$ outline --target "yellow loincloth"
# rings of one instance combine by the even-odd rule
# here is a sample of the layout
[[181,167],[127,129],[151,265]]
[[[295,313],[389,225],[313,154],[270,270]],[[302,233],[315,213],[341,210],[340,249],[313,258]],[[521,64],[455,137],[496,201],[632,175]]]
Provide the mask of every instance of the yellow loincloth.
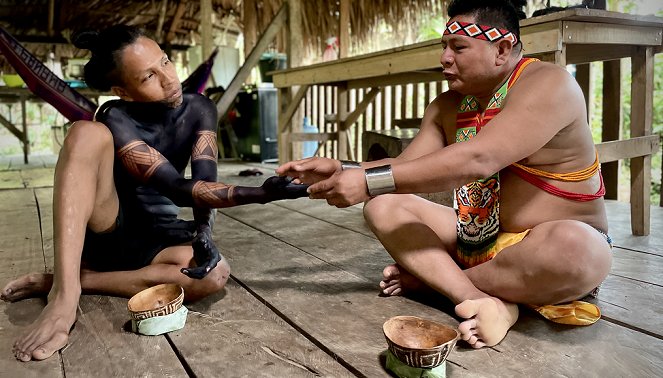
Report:
[[[526,305],[535,310],[545,318],[556,323],[570,325],[577,325],[581,326],[593,324],[600,319],[601,315],[600,309],[594,304],[582,301],[573,301],[571,302],[562,304],[538,306],[532,305]],[[512,233],[500,232],[495,244],[490,250],[491,258],[496,255],[504,249],[521,241],[528,235],[531,230],[526,230],[519,233]]]

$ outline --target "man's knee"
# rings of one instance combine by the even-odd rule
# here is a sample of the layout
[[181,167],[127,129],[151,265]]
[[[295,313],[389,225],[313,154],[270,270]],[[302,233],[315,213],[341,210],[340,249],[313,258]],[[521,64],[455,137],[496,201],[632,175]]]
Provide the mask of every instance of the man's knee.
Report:
[[611,262],[610,248],[604,237],[597,231],[590,226],[580,222],[573,221],[555,222],[548,232],[550,243],[556,250],[549,255],[556,260],[556,264],[551,264],[558,273],[567,277],[571,281],[584,282],[590,285],[598,285],[609,273]]
[[65,154],[69,157],[81,157],[87,159],[93,159],[99,155],[103,150],[107,150],[112,153],[113,149],[113,137],[109,129],[102,124],[97,122],[83,121],[78,121],[69,129],[65,138],[61,152]]
[[369,225],[374,231],[377,229],[382,229],[390,224],[394,223],[389,220],[393,220],[394,214],[401,207],[402,203],[397,200],[402,199],[402,195],[387,195],[378,196],[372,199],[365,204],[363,210],[364,217]]
[[185,300],[188,302],[199,300],[216,293],[222,290],[225,286],[230,274],[230,268],[226,259],[222,259],[213,270],[209,272],[205,278],[201,280],[193,280],[185,289]]

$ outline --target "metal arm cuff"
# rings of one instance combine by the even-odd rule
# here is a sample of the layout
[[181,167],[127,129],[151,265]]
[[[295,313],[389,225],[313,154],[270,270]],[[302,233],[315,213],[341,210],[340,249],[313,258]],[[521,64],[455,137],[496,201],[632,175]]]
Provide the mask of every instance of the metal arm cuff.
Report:
[[357,162],[353,161],[345,160],[340,160],[341,166],[341,168],[343,171],[347,169],[361,168],[361,164]]
[[392,172],[391,165],[385,165],[377,167],[371,168],[365,170],[366,182],[369,195],[372,197],[382,194],[391,193],[396,190],[395,184]]

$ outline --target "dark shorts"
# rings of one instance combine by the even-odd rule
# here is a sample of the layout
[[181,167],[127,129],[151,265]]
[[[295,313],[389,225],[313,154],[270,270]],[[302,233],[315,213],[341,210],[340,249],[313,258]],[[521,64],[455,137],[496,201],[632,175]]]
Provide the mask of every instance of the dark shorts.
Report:
[[82,256],[84,267],[96,271],[116,271],[135,270],[149,265],[157,254],[166,248],[190,242],[193,238],[195,229],[194,222],[181,220],[174,217],[172,219],[148,220],[142,219],[138,221],[126,216],[127,212],[120,207],[115,226],[110,232],[96,233],[87,228],[86,232]]

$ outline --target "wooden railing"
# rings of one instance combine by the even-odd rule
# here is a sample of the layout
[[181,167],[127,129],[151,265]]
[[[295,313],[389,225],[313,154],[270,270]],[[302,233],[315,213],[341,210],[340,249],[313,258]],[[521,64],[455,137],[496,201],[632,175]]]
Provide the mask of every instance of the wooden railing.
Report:
[[[425,108],[437,95],[446,89],[446,83],[441,81],[412,84],[390,85],[382,87],[377,87],[375,97],[348,131],[349,146],[349,155],[360,161],[366,152],[362,150],[362,136],[364,131],[381,130],[389,130],[399,127],[418,127],[419,120],[423,115]],[[330,85],[312,85],[307,90],[302,100],[299,111],[302,116],[308,118],[312,126],[316,126],[320,135],[338,134],[338,124],[335,119],[338,111],[338,92],[336,86]],[[348,91],[348,112],[355,110],[369,94],[372,88],[357,88]],[[338,158],[338,150],[337,141],[330,138],[320,143],[315,155],[333,158]],[[293,158],[302,158],[300,149],[296,144],[293,149]]]
[[[323,140],[323,155],[344,159],[360,157],[362,130],[393,127],[396,117],[408,116],[406,103],[390,98],[393,89],[415,84],[436,82],[441,79],[439,59],[440,50],[439,41],[430,41],[380,52],[276,72],[273,77],[275,86],[279,89],[280,116],[279,123],[279,159],[284,162],[294,158],[293,141]],[[662,49],[663,18],[648,16],[637,16],[599,10],[572,9],[521,21],[521,38],[525,54],[563,66],[598,61],[612,61],[623,58],[631,58],[631,134],[629,139],[618,141],[620,112],[604,113],[603,134],[612,136],[599,146],[602,162],[630,159],[631,181],[631,214],[632,230],[635,235],[647,235],[649,231],[651,157],[658,149],[659,137],[652,135],[653,55]],[[302,118],[292,121],[293,116],[301,106],[303,114],[309,114],[323,131],[320,135],[305,135],[299,132]],[[307,113],[307,108],[299,103],[309,95],[310,87],[331,95],[332,100],[311,94],[309,102],[323,104]],[[616,184],[616,172],[608,171],[608,179]],[[422,92],[418,90],[411,93],[418,98],[412,103],[419,104]],[[323,117],[332,114],[332,125],[323,122]],[[330,140],[336,140],[336,149],[330,144]],[[618,76],[611,75],[611,80],[619,80]],[[416,115],[421,114],[417,104]]]

